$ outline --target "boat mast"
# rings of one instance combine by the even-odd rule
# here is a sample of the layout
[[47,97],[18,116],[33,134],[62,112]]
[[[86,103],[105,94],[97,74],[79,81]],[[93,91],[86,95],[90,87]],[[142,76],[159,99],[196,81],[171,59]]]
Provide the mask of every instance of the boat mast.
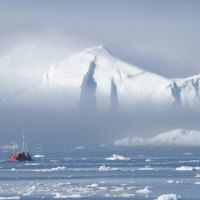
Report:
[[23,129],[23,138],[22,151],[24,152],[25,147],[25,143],[24,138],[25,140],[24,131],[24,127]]
[[14,154],[15,150],[15,144],[11,144],[11,146],[13,154]]

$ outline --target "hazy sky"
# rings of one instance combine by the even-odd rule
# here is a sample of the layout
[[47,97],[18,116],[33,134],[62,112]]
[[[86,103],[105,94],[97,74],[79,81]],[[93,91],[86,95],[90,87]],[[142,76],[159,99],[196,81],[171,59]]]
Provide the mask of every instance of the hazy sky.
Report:
[[[65,59],[70,55],[86,48],[102,44],[115,56],[140,67],[167,77],[185,77],[200,74],[200,28],[199,24],[200,14],[200,0],[90,0],[0,0],[0,87],[1,95],[5,95],[8,91],[12,93],[19,84],[32,86],[31,78],[41,79],[43,74],[47,72],[51,64]],[[198,117],[187,113],[174,115],[174,113],[158,115],[154,118],[140,114],[139,117],[135,112],[133,116],[103,116],[99,115],[93,116],[81,116],[77,113],[62,113],[46,111],[32,110],[24,108],[0,107],[0,133],[5,142],[21,137],[22,126],[25,125],[25,130],[31,141],[38,142],[39,138],[44,138],[38,143],[43,143],[51,137],[51,142],[81,143],[105,142],[124,137],[143,135],[147,136],[177,128],[199,129]]]
[[[32,1],[22,0],[11,0],[9,1],[0,1],[0,55],[9,54],[13,49],[25,44],[37,45],[37,48],[30,50],[30,46],[18,50],[18,54],[31,51],[33,57],[38,61],[38,65],[49,57],[51,62],[63,59],[75,52],[83,50],[85,48],[101,44],[107,47],[114,55],[148,70],[155,72],[168,77],[185,77],[200,73],[200,58],[199,54],[200,50],[200,28],[199,24],[200,14],[200,1],[196,0],[170,0],[166,1],[162,0],[103,0],[99,1],[95,0],[36,0]],[[43,54],[43,61],[40,55]]]

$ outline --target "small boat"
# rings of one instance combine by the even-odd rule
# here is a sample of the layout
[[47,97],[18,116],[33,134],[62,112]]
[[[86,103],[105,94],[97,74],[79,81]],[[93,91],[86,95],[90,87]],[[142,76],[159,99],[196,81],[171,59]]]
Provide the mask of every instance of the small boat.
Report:
[[13,152],[10,158],[7,159],[10,161],[33,161],[31,155],[29,154],[28,147],[26,152],[25,154],[25,149],[24,134],[23,136],[23,144],[22,151],[19,152],[15,152],[15,145],[11,144],[11,146],[13,150]]
[[7,159],[10,161],[32,161],[32,158],[30,154],[28,152],[27,155],[23,152],[14,152],[10,158]]

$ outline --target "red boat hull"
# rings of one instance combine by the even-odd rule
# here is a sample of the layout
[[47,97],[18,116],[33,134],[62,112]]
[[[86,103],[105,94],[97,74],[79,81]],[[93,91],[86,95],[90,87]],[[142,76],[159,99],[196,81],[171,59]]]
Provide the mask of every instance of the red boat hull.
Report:
[[8,158],[9,161],[17,161],[16,158]]

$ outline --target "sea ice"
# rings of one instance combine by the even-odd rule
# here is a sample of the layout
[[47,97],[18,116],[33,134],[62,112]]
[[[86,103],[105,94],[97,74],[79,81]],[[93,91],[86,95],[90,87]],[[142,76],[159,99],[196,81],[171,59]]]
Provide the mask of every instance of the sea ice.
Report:
[[56,195],[52,198],[54,198],[58,199],[56,198],[60,199],[73,198],[79,198],[83,197],[79,194],[77,194],[65,195],[58,193],[53,194]]
[[108,166],[103,165],[99,167],[99,171],[109,171],[110,169],[110,167]]
[[167,180],[169,181],[165,181],[168,183],[174,183],[174,180]]
[[177,200],[181,198],[182,197],[175,195],[177,194],[164,194],[160,196],[155,200]]
[[81,150],[86,148],[83,146],[78,146],[74,148],[76,149],[74,150]]
[[194,168],[189,166],[180,166],[182,167],[177,167],[176,170],[179,171],[190,171],[194,170]]
[[35,158],[44,158],[46,156],[38,154],[33,156]]
[[148,194],[152,192],[149,187],[145,187],[145,188],[137,190],[136,193],[143,194]]
[[103,165],[101,166],[100,166],[98,170],[101,171],[117,171],[121,169],[117,168],[111,168],[108,166]]
[[198,167],[184,166],[180,166],[182,167],[177,167],[176,170],[179,171],[187,171],[200,170],[200,167],[196,166]]
[[12,197],[0,197],[0,200],[13,200],[20,199],[20,197],[18,196],[14,196]]
[[199,178],[200,176],[200,174],[197,174],[195,177]]
[[113,154],[112,157],[105,158],[105,160],[130,160],[130,158],[127,158],[123,156],[117,154]]
[[149,166],[144,166],[146,167],[138,168],[138,170],[145,170],[143,171],[148,170],[153,170],[155,169]]
[[59,165],[59,167],[47,169],[36,169],[31,171],[39,172],[43,172],[56,171],[62,171],[66,170],[66,167],[62,166],[61,168]]
[[90,185],[87,185],[87,187],[98,187],[100,186],[96,183],[94,183]]

